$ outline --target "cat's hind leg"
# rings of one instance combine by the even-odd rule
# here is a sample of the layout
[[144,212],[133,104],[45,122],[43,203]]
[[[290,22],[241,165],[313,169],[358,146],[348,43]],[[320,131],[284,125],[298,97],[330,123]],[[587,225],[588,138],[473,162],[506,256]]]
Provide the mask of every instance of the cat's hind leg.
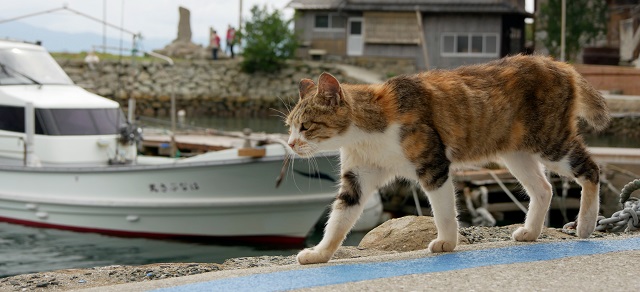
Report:
[[582,187],[580,203],[580,208],[577,220],[576,233],[579,238],[588,238],[595,229],[597,219],[599,212],[599,176],[600,174],[598,165],[593,161],[585,147],[582,143],[577,143],[566,156],[559,161],[555,162],[547,162],[543,161],[550,169],[563,176],[572,178]]
[[381,170],[361,169],[355,169],[342,172],[341,185],[338,195],[332,205],[332,209],[327,222],[322,240],[317,246],[311,248],[305,249],[298,253],[297,260],[300,264],[306,264],[323,263],[328,262],[336,251],[341,245],[347,235],[363,211],[366,200],[375,192],[380,184],[384,184],[389,179]]
[[520,183],[527,193],[530,199],[529,207],[525,221],[524,226],[519,228],[512,234],[512,238],[517,241],[536,241],[541,232],[547,212],[549,208],[552,195],[552,187],[546,178],[544,171],[540,162],[532,154],[521,152],[515,152],[501,155],[503,161],[511,173]]

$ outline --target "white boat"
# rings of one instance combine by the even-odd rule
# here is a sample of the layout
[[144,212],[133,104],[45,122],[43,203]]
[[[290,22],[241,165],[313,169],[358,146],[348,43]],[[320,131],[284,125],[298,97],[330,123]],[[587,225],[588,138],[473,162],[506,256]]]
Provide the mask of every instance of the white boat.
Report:
[[334,198],[338,173],[337,152],[311,160],[294,158],[280,186],[275,187],[287,150],[280,144],[269,144],[254,151],[262,154],[252,157],[240,155],[238,149],[224,150],[181,159],[137,156],[134,139],[137,132],[126,121],[118,103],[88,92],[74,84],[45,49],[40,46],[10,41],[0,41],[0,221],[36,226],[128,236],[157,237],[218,237],[269,242],[300,244]]

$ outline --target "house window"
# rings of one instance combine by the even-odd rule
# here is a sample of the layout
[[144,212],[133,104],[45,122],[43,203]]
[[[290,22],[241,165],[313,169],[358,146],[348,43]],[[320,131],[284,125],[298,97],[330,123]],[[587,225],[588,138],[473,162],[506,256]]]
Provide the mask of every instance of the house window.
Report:
[[318,29],[329,28],[329,16],[327,15],[316,15],[315,18],[315,28]]
[[319,14],[315,16],[315,21],[314,28],[320,30],[328,30],[332,29],[341,30],[345,29],[346,25],[346,17],[338,15],[326,14]]
[[441,40],[441,56],[458,57],[498,57],[498,35],[494,33],[447,33],[442,35]]

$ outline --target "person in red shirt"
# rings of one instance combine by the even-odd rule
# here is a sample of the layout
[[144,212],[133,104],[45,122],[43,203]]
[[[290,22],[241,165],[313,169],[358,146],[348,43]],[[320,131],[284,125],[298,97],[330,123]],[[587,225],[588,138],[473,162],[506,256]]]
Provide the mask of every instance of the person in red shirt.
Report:
[[230,25],[229,24],[226,36],[226,48],[227,50],[230,54],[231,58],[234,58],[234,45],[236,40],[235,39],[235,29]]
[[216,31],[212,28],[210,30],[210,46],[212,50],[212,56],[213,60],[217,60],[218,58],[218,51],[220,47],[220,37],[218,36]]

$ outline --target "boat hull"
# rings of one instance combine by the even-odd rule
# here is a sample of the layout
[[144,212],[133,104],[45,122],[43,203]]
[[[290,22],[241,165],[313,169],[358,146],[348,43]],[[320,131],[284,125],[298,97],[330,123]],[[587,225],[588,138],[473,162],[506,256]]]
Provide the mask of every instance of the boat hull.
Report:
[[167,165],[137,165],[114,167],[82,168],[50,167],[37,168],[23,167],[0,167],[0,177],[3,182],[0,194],[0,220],[28,225],[129,236],[160,237],[220,237],[240,239],[261,239],[265,241],[294,242],[301,241],[306,236],[335,196],[337,173],[337,157],[320,157],[314,160],[296,159],[279,188],[275,188],[275,180],[281,169],[283,156],[269,155],[263,158],[236,157]]

